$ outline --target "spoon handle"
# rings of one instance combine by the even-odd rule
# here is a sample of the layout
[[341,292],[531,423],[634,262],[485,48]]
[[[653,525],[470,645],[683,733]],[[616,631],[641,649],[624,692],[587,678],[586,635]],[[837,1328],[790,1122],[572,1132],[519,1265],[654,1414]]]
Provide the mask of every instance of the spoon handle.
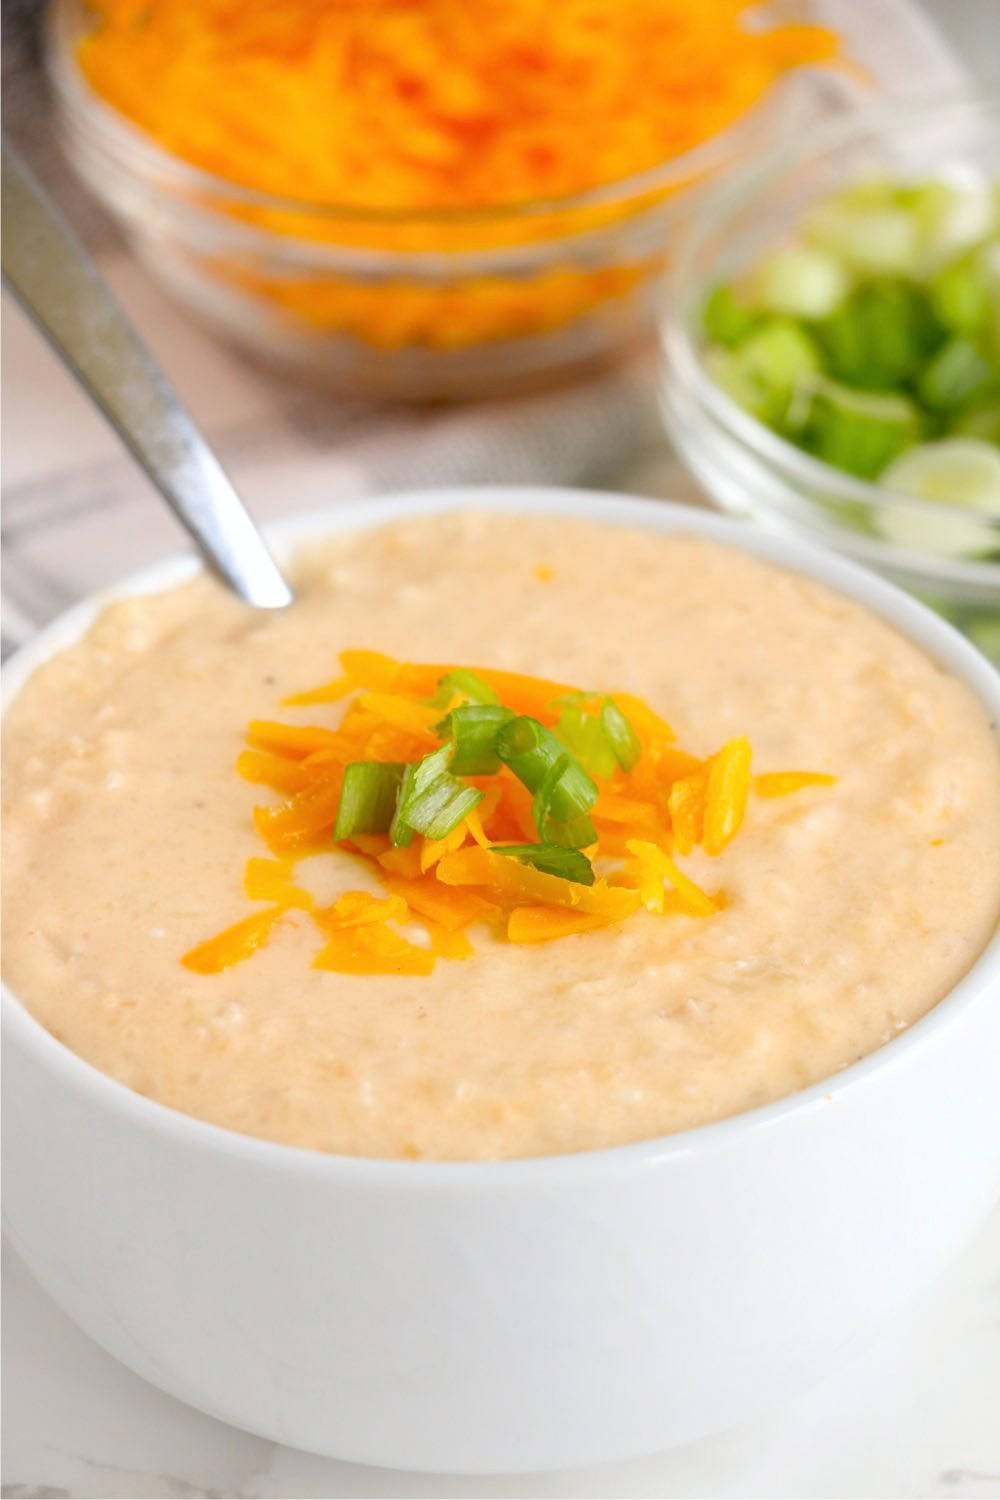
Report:
[[246,602],[265,609],[288,605],[294,597],[227,475],[126,317],[79,241],[14,151],[4,141],[2,157],[2,278],[106,417],[217,572]]

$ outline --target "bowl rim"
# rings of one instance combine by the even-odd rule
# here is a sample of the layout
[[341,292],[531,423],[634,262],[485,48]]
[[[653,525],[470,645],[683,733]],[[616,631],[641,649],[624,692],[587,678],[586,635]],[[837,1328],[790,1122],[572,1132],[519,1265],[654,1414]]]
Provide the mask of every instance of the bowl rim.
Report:
[[[133,1128],[267,1170],[292,1171],[331,1181],[344,1179],[413,1190],[448,1191],[585,1180],[649,1170],[670,1160],[716,1153],[825,1108],[847,1094],[865,1090],[928,1046],[1000,982],[1000,925],[986,946],[953,989],[902,1034],[839,1072],[771,1103],[673,1134],[583,1152],[510,1159],[438,1161],[338,1155],[246,1135],[184,1113],[139,1094],[86,1061],[47,1031],[6,984],[2,984],[3,1026],[48,1074],[96,1107],[120,1117]],[[265,529],[281,560],[309,542],[374,528],[396,521],[464,510],[506,514],[560,516],[670,535],[692,535],[717,542],[822,583],[868,608],[970,687],[1000,724],[1000,675],[958,631],[911,596],[857,564],[794,537],[765,531],[686,505],[607,492],[540,486],[469,486],[361,498],[287,518]],[[80,637],[106,605],[124,597],[163,591],[205,571],[193,553],[172,554],[85,598],[43,629],[5,664],[0,711],[3,717],[35,668]]]
[[[725,234],[726,225],[766,190],[812,159],[829,157],[860,140],[916,118],[980,110],[1000,121],[1000,85],[969,82],[924,95],[915,93],[869,101],[852,112],[806,129],[765,158],[736,165],[683,237],[673,264],[668,269],[659,336],[670,378],[686,387],[720,426],[799,489],[820,488],[839,501],[862,503],[873,511],[888,505],[925,517],[930,514],[945,521],[954,518],[954,508],[853,476],[807,453],[744,410],[707,373],[694,326],[700,301],[712,281],[712,271],[705,271],[704,245]],[[945,566],[945,571],[986,584],[1000,581],[1000,564],[983,559],[950,557],[903,548],[881,541],[874,543],[870,554],[920,569],[930,564]],[[975,517],[986,527],[995,526],[1000,546],[1000,517],[977,512]]]
[[[640,171],[572,192],[485,205],[415,209],[378,208],[294,198],[253,189],[188,162],[163,147],[92,89],[73,55],[73,42],[82,20],[80,0],[54,0],[44,26],[46,71],[59,98],[73,114],[85,116],[91,126],[136,169],[154,172],[159,179],[191,193],[207,194],[238,206],[289,213],[357,225],[490,225],[619,204],[680,188],[701,186],[711,181],[742,147],[744,140],[769,127],[790,81],[809,72],[829,73],[829,63],[804,64],[780,74],[745,114],[688,150]],[[292,241],[295,235],[280,235]]]

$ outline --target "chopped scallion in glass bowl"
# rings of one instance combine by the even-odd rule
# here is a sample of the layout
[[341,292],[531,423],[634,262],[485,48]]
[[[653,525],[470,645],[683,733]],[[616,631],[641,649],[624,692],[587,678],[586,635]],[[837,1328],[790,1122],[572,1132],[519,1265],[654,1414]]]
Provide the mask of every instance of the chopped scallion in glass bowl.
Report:
[[936,102],[884,103],[821,127],[766,163],[741,171],[689,235],[675,270],[671,305],[664,329],[664,416],[676,444],[718,504],[772,526],[794,527],[878,568],[934,602],[992,654],[1000,644],[1000,101],[964,92]]

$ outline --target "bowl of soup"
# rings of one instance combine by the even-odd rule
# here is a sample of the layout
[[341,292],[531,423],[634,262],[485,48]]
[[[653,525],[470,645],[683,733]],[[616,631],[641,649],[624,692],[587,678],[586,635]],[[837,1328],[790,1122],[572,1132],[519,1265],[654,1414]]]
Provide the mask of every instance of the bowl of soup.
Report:
[[581,1465],[657,1450],[736,1423],[826,1373],[926,1283],[990,1210],[1000,1175],[993,1057],[1000,1034],[1000,683],[986,661],[932,612],[850,563],[714,516],[622,497],[526,488],[435,492],[335,508],[278,528],[273,539],[297,586],[291,609],[260,615],[234,600],[189,557],[169,560],[70,612],[8,669],[6,723],[6,1214],[11,1239],[56,1302],[100,1345],[171,1395],[266,1438],[355,1461],[440,1472],[509,1472]]

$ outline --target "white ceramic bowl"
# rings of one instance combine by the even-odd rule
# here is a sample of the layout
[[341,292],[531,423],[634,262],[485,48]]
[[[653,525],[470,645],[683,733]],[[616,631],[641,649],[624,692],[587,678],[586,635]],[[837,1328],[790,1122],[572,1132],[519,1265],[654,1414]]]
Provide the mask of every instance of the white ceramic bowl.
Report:
[[[652,1451],[734,1424],[826,1373],[930,1280],[988,1213],[1000,1183],[996,1063],[1000,1050],[1000,942],[996,939],[955,991],[905,1035],[833,1078],[774,1105],[669,1138],[575,1156],[483,1164],[406,1163],[332,1157],[250,1139],[177,1114],[114,1083],[61,1046],[9,995],[5,997],[5,1208],[11,1240],[55,1301],[97,1342],[155,1385],[207,1412],[276,1441],[356,1461],[421,1470],[503,1472],[581,1465]],[[974,688],[1000,720],[1000,678],[951,627],[889,585],[837,558],[691,510],[593,494],[525,489],[424,494],[336,509],[276,530],[281,552],[308,538],[468,504],[507,512],[544,511],[724,540],[828,583],[880,613]],[[8,697],[40,662],[80,635],[109,594],[64,616],[9,667]],[[172,559],[124,583],[113,595],[160,589],[195,570],[191,559]]]

